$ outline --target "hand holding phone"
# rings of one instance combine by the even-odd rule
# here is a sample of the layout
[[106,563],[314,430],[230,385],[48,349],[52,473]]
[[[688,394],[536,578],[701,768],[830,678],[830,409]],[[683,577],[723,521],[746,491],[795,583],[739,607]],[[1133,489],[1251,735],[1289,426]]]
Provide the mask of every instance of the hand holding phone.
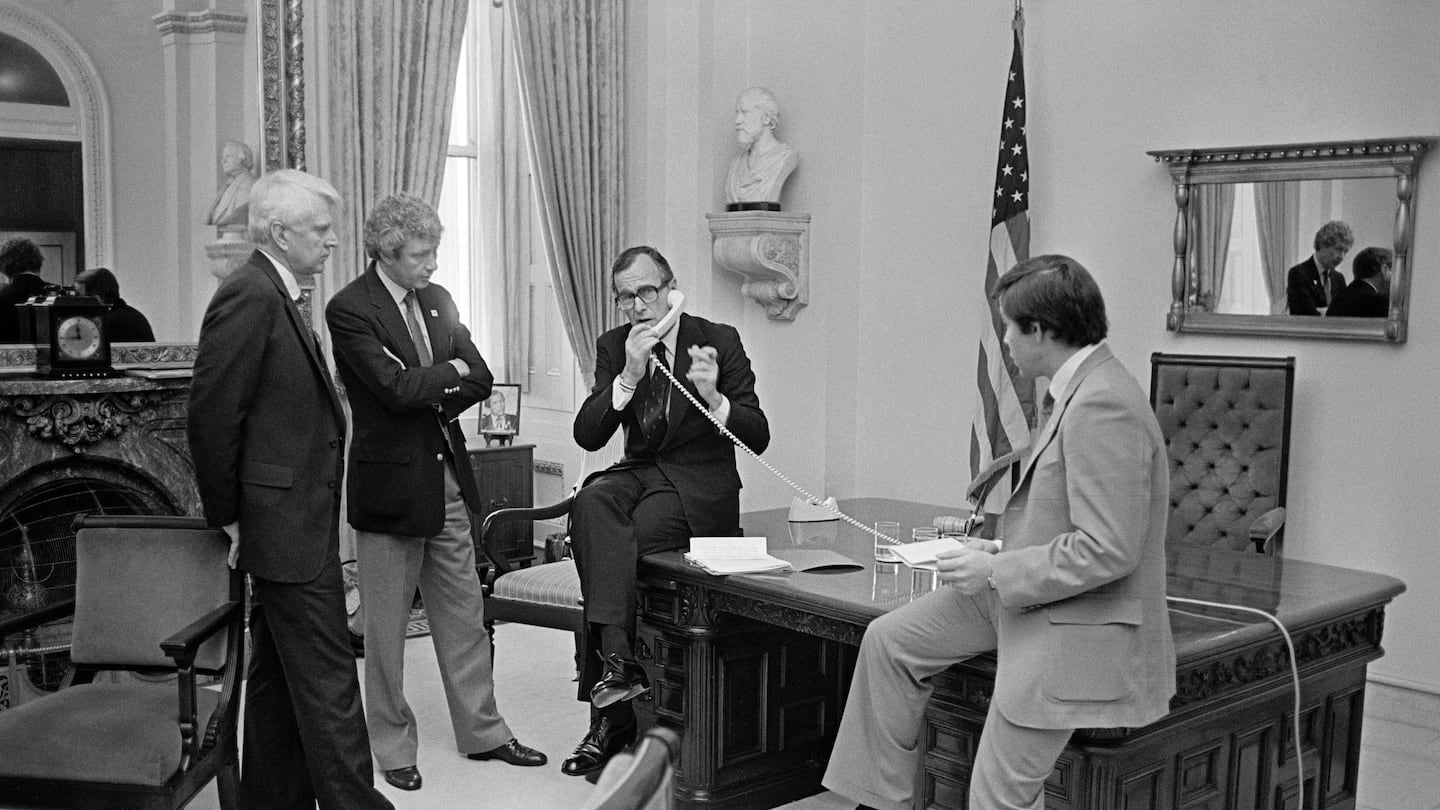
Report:
[[684,307],[685,297],[679,290],[671,289],[667,297],[667,302],[669,306],[669,312],[660,320],[650,326],[658,339],[662,338],[677,321]]

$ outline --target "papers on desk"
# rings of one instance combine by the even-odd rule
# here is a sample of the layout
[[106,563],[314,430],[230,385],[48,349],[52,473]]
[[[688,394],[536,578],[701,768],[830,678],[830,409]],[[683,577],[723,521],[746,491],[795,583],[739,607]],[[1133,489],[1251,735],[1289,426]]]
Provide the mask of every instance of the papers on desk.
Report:
[[953,537],[942,537],[937,539],[893,545],[889,548],[906,564],[912,568],[928,570],[938,570],[938,552],[964,548],[962,541]]
[[753,573],[788,570],[791,564],[767,553],[767,538],[762,537],[693,537],[690,542],[690,549],[684,556],[688,563],[714,575]]

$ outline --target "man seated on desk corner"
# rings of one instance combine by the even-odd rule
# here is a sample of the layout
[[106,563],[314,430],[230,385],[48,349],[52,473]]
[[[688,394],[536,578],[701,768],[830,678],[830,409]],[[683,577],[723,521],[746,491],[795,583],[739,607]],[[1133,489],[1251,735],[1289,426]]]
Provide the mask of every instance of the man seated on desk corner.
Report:
[[604,447],[618,428],[624,428],[625,454],[619,463],[588,478],[576,494],[571,510],[571,539],[584,601],[586,632],[578,699],[591,702],[591,728],[561,769],[568,775],[595,775],[611,757],[636,737],[636,719],[630,701],[649,689],[634,653],[637,562],[648,553],[685,548],[691,536],[725,536],[738,534],[740,481],[732,442],[674,386],[658,365],[673,366],[673,376],[728,430],[758,454],[769,445],[769,426],[754,390],[755,376],[736,329],[684,313],[663,335],[650,328],[670,311],[668,294],[676,284],[667,260],[654,247],[638,246],[623,251],[611,267],[614,300],[630,321],[597,338],[593,389],[577,413],[573,430],[578,445],[590,452]]
[[995,293],[1005,325],[1004,345],[1025,378],[1047,377],[1049,410],[1025,460],[996,535],[1004,545],[973,538],[964,549],[940,553],[939,579],[946,585],[872,621],[863,638],[845,710],[823,784],[869,809],[909,809],[921,750],[919,734],[936,675],[953,664],[992,650],[998,651],[994,691],[973,760],[967,806],[985,810],[1043,810],[1045,781],[1075,728],[1142,726],[1166,715],[1175,686],[1175,656],[1165,600],[1165,534],[1169,504],[1167,451],[1145,392],[1102,342],[1108,331],[1103,299],[1091,274],[1072,258],[1051,254],[1023,261],[999,280]]

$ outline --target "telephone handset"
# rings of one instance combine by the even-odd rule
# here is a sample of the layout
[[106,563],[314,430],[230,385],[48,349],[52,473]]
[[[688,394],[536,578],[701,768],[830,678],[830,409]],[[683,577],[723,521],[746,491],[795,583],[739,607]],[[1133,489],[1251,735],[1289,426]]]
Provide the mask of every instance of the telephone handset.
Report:
[[[891,544],[898,544],[899,540],[879,533],[871,527],[840,511],[834,498],[822,499],[810,493],[768,462],[760,455],[747,446],[717,419],[711,411],[677,380],[670,369],[663,363],[656,363],[657,367],[669,378],[673,386],[672,390],[679,392],[727,438],[738,448],[755,459],[761,465],[805,497],[805,506],[800,507],[807,515],[806,520],[818,520],[817,511],[827,512]],[[662,319],[650,326],[657,336],[662,337],[678,319],[684,306],[685,296],[679,291],[672,288],[667,298],[670,309]],[[661,344],[657,342],[654,351],[658,352]],[[677,352],[682,349],[677,344]]]
[[658,338],[662,338],[677,321],[684,307],[685,297],[683,293],[675,289],[671,289],[667,296],[669,311],[661,320],[650,326]]

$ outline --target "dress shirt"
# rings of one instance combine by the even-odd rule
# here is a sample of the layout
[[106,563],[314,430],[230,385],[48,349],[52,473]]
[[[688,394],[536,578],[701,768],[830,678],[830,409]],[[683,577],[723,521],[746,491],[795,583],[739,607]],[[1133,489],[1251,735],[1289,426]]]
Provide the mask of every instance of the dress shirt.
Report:
[[[620,383],[620,377],[617,376],[612,387],[612,408],[617,411],[623,410],[630,403],[635,389],[625,389]],[[678,331],[678,319],[659,342],[665,345],[668,357],[672,359],[669,367],[673,370],[677,353]],[[710,412],[722,425],[727,423],[730,410],[729,400],[722,394],[722,403]],[[658,360],[652,352],[647,365],[647,375],[653,374]],[[669,404],[667,400],[667,412]]]
[[[397,284],[391,279],[377,265],[376,272],[382,284],[390,295],[394,302],[403,322],[407,324],[407,330],[410,321],[405,300],[406,295],[412,291]],[[424,327],[424,316],[417,292],[415,297],[417,313],[421,327],[420,332],[420,338],[430,352],[431,358],[436,357],[428,333],[428,328]],[[468,372],[468,366],[462,367],[464,361],[457,358],[447,361],[463,378]]]
[[1063,393],[1083,361],[1101,345],[1097,343],[1082,347],[1069,357],[1057,371],[1046,389],[1055,402],[1059,402]]

